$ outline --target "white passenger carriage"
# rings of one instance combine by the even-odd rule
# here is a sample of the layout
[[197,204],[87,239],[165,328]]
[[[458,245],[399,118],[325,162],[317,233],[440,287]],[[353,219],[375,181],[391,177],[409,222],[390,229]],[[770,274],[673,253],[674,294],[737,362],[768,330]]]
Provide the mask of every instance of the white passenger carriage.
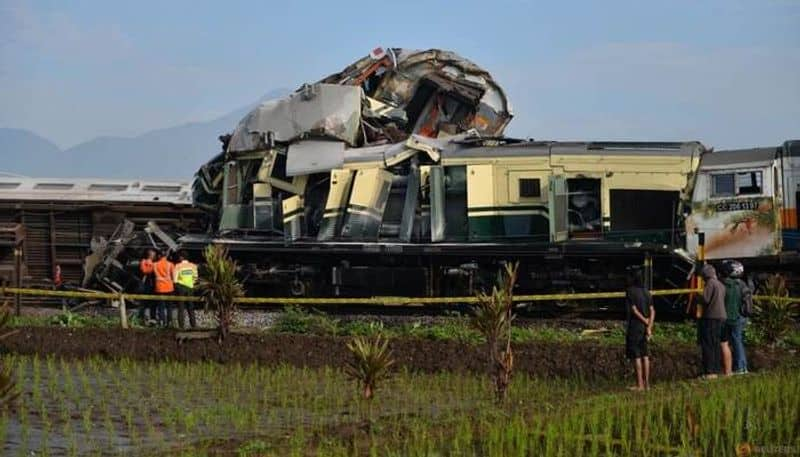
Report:
[[778,148],[772,147],[712,152],[703,156],[693,191],[690,213],[686,219],[687,249],[692,255],[697,255],[700,238],[705,237],[705,258],[710,260],[733,258],[749,258],[778,255],[782,250],[781,211],[783,204],[782,172]]

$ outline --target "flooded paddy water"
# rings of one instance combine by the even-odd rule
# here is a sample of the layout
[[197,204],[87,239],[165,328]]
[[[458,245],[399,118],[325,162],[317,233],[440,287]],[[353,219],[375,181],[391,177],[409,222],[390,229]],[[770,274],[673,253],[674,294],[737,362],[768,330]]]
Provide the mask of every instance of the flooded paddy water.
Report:
[[357,386],[338,368],[205,362],[146,361],[92,357],[76,358],[5,355],[3,360],[12,367],[22,394],[15,407],[0,419],[4,455],[402,455],[586,455],[627,454],[648,448],[652,454],[718,455],[742,442],[800,444],[800,377],[796,368],[782,367],[776,371],[709,382],[661,382],[650,394],[628,393],[622,381],[579,378],[541,379],[520,372],[513,380],[507,405],[495,406],[488,379],[477,373],[444,371],[429,373],[399,369],[380,388],[373,402],[362,400]]

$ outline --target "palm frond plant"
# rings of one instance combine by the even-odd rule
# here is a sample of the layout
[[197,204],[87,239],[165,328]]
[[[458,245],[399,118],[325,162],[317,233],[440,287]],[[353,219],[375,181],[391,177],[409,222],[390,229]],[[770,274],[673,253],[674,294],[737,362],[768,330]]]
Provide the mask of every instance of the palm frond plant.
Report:
[[204,251],[205,267],[198,284],[201,296],[206,308],[213,310],[219,334],[220,342],[226,338],[234,321],[237,310],[236,299],[244,295],[243,286],[236,276],[237,266],[236,262],[231,259],[226,248],[218,245],[208,245]]
[[357,336],[347,343],[347,347],[352,356],[352,360],[348,362],[346,372],[349,377],[356,381],[363,390],[363,396],[367,401],[372,399],[379,383],[389,377],[390,373],[389,369],[394,365],[395,361],[388,347],[388,339],[380,335],[371,338],[362,336]]
[[[0,410],[10,409],[19,395],[11,368],[0,363]],[[18,331],[16,330],[6,331],[11,323],[12,317],[11,308],[7,301],[0,308],[0,340],[5,339]]]
[[790,299],[785,278],[779,274],[769,276],[760,289],[760,294],[766,298],[756,300],[754,304],[755,311],[754,322],[762,330],[765,342],[772,346],[777,345],[791,330],[797,323],[797,319],[800,312],[800,303]]
[[489,372],[494,384],[496,398],[498,402],[504,402],[511,377],[513,366],[513,352],[511,346],[511,329],[514,318],[513,307],[513,289],[516,284],[519,262],[513,264],[507,263],[498,275],[497,282],[489,295],[481,291],[478,295],[478,302],[473,308],[473,314],[470,322],[473,328],[482,334],[486,340],[489,358]]

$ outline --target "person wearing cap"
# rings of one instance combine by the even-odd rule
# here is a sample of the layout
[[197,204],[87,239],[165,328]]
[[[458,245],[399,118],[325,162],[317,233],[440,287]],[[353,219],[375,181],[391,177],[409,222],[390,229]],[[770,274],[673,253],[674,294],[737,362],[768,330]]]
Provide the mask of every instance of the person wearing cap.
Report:
[[741,263],[734,260],[724,262],[721,270],[726,291],[725,297],[726,319],[722,336],[722,357],[723,371],[726,375],[747,373],[747,362],[744,345],[743,336],[746,319],[743,313],[743,305],[747,295],[751,293],[749,286],[741,278],[745,270]]
[[[174,271],[174,275],[175,289],[178,296],[183,296],[188,297],[193,296],[195,284],[198,278],[198,270],[197,265],[187,260],[184,252],[178,254],[178,262],[175,266]],[[195,328],[197,327],[194,302],[178,301],[178,324],[180,328],[184,328],[185,320],[184,312],[188,311],[190,327]]]
[[705,285],[702,296],[704,304],[703,312],[700,322],[700,341],[703,369],[703,379],[715,379],[721,370],[721,337],[724,324],[727,318],[725,304],[725,287],[717,277],[715,268],[711,264],[707,264],[702,267],[701,273],[705,281]]
[[174,264],[168,260],[167,252],[160,252],[158,260],[154,265],[155,293],[163,298],[159,301],[158,314],[159,325],[166,327],[170,326],[172,322],[172,303],[169,298],[174,292]]

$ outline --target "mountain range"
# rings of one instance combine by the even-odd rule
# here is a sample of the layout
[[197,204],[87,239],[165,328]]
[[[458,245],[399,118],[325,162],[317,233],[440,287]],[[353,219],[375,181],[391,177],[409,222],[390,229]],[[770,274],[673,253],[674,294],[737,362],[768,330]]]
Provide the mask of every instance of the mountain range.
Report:
[[219,135],[232,131],[236,125],[257,103],[286,95],[289,91],[285,89],[276,89],[268,93],[256,103],[238,109],[216,119],[154,130],[132,137],[103,136],[95,138],[63,150],[52,142],[28,130],[9,128],[0,128],[0,172],[36,177],[147,179],[172,179],[189,180],[199,167],[220,151]]

